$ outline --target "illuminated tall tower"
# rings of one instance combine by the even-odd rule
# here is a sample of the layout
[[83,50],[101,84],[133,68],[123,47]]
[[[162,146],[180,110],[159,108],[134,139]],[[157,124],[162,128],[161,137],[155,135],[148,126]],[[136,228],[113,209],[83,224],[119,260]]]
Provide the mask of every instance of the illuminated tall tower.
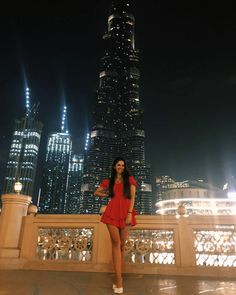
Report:
[[81,213],[97,213],[101,204],[104,200],[94,197],[93,193],[96,187],[102,179],[109,176],[112,163],[115,157],[122,156],[127,160],[128,167],[136,178],[139,184],[135,206],[139,214],[151,214],[152,210],[152,193],[150,169],[145,160],[145,151],[144,147],[145,135],[143,124],[143,109],[140,102],[139,91],[139,81],[140,77],[139,68],[139,58],[138,51],[135,46],[135,36],[134,32],[135,24],[135,19],[132,13],[131,1],[121,0],[112,1],[112,3],[108,18],[108,26],[107,33],[103,36],[105,51],[103,58],[102,56],[99,77],[99,85],[94,114],[92,130],[90,136],[90,147],[85,156],[84,171],[81,200],[80,204],[81,208]]
[[6,175],[4,180],[4,184],[3,193],[9,193],[14,192],[14,184],[18,181],[22,183],[22,189],[21,193],[31,196],[33,195],[34,186],[37,164],[40,141],[43,124],[36,120],[38,105],[34,105],[30,109],[30,90],[27,86],[25,95],[26,99],[26,110],[25,117],[19,120],[15,120],[15,127],[12,142],[10,148],[9,158],[7,164]]
[[68,176],[69,174],[68,181],[68,186],[66,200],[66,208],[65,213],[68,214],[75,214],[79,213],[79,205],[81,190],[81,186],[83,167],[83,156],[74,154],[71,159],[70,163],[69,164],[69,169]]
[[65,213],[66,207],[66,201],[68,182],[68,175],[70,159],[71,159],[72,143],[71,136],[68,132],[66,126],[66,113],[67,109],[65,105],[63,111],[61,128],[61,132],[51,133],[48,138],[47,147],[46,158],[43,175],[40,200],[39,207],[40,212],[44,213],[61,214]]

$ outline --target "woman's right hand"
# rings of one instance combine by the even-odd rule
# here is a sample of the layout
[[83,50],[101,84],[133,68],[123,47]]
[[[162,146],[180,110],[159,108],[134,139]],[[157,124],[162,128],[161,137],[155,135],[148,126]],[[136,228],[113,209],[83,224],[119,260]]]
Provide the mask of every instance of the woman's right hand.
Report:
[[102,198],[104,197],[108,197],[109,195],[108,190],[103,189],[105,188],[99,187],[95,190],[94,195]]

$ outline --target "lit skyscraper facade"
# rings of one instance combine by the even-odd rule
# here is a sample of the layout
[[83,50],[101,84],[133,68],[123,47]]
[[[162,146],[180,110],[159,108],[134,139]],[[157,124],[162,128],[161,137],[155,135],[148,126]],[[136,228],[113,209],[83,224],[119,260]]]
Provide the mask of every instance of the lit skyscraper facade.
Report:
[[177,215],[178,213],[178,206],[182,204],[185,208],[187,215],[197,214],[198,215],[223,215],[233,214],[234,209],[233,208],[235,201],[228,199],[225,191],[206,182],[200,179],[194,180],[175,181],[171,177],[167,176],[160,176],[156,178],[157,193],[156,212],[157,214],[166,215],[172,214]]
[[83,156],[74,154],[71,158],[69,165],[68,185],[66,201],[66,208],[65,213],[68,214],[75,214],[79,213],[79,205],[81,190],[81,184],[83,168]]
[[135,47],[135,37],[134,32],[135,20],[133,15],[130,1],[112,1],[112,3],[108,18],[108,28],[107,33],[103,36],[105,53],[101,60],[98,94],[96,100],[92,130],[90,136],[90,145],[85,157],[84,170],[80,208],[80,213],[97,213],[102,202],[106,202],[106,200],[101,200],[93,196],[94,189],[102,179],[109,176],[112,163],[115,157],[122,156],[127,160],[128,167],[136,178],[139,185],[137,193],[135,206],[139,214],[151,214],[152,210],[152,194],[150,168],[145,161],[145,150],[144,146],[145,136],[143,125],[143,109],[140,102],[139,91],[139,80],[140,80],[138,51]]
[[35,119],[36,115],[38,106],[34,105],[30,110],[30,97],[29,88],[26,88],[26,114],[24,118],[15,121],[15,127],[12,142],[10,148],[9,158],[7,164],[6,175],[4,180],[4,184],[3,193],[10,193],[14,192],[14,184],[18,181],[22,183],[22,189],[21,193],[27,195],[32,196],[33,194],[35,179],[37,164],[40,141],[43,124]]
[[48,138],[47,146],[46,159],[44,168],[39,206],[42,213],[60,214],[64,214],[66,209],[66,195],[67,197],[69,163],[70,163],[72,148],[72,143],[71,136],[65,128],[66,107],[64,107],[62,122],[61,132],[51,133]]

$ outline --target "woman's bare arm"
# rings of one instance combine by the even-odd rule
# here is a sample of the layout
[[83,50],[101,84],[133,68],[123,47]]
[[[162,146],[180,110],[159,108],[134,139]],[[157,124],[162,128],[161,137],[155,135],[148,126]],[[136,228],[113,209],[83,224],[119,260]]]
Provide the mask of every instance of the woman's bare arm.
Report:
[[108,197],[108,193],[105,189],[100,186],[95,190],[94,195],[100,197],[100,198],[107,197]]
[[130,188],[131,197],[130,201],[129,212],[132,212],[134,207],[135,199],[136,189],[135,185],[131,185]]
[[131,224],[132,220],[132,212],[134,208],[135,199],[136,187],[133,185],[131,185],[130,188],[131,195],[130,204],[128,212],[126,219],[126,224],[129,225]]

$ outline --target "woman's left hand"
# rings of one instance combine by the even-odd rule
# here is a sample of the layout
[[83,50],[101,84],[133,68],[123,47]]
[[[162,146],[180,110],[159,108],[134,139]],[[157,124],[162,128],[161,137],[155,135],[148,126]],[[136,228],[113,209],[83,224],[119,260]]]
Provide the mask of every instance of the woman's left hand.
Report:
[[127,217],[126,218],[126,224],[129,225],[131,224],[132,220],[132,214],[128,213]]

